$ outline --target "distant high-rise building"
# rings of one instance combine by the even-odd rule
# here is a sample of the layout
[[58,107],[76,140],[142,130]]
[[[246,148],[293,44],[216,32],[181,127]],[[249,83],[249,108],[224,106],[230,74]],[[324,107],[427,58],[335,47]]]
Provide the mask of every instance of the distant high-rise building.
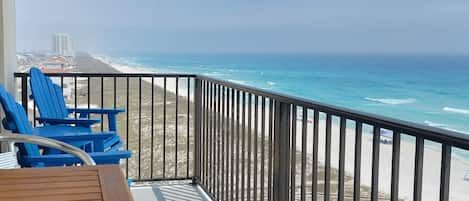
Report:
[[58,54],[64,56],[74,56],[74,52],[72,47],[72,43],[71,39],[69,35],[65,33],[56,33],[53,35],[52,42],[53,53]]

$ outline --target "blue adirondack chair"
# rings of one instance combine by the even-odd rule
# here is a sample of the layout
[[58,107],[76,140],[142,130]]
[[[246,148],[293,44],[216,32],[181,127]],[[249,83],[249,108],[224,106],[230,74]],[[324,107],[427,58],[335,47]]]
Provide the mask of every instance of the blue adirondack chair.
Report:
[[[18,161],[21,166],[26,167],[38,167],[61,166],[66,165],[81,164],[81,160],[69,154],[55,153],[57,154],[47,154],[47,152],[41,152],[39,146],[30,144],[19,144],[19,150]],[[2,122],[5,126],[17,133],[28,135],[34,135],[33,129],[29,123],[27,116],[22,106],[15,102],[14,98],[0,85],[0,101],[6,117]],[[104,144],[104,140],[110,137],[110,135],[102,134],[93,134],[93,135],[82,133],[77,133],[73,134],[69,133],[68,134],[62,135],[50,136],[50,138],[67,142],[79,141],[81,142],[86,141],[98,144]],[[120,159],[130,158],[131,154],[129,151],[108,151],[104,152],[93,152],[88,154],[95,160],[97,164],[119,164]]]
[[[53,83],[51,79],[43,74],[38,68],[31,68],[30,73],[30,86],[32,94],[38,108],[40,116],[37,120],[41,123],[45,125],[44,129],[47,129],[47,125],[59,125],[64,126],[60,129],[69,130],[73,132],[84,132],[91,133],[91,125],[101,122],[97,119],[90,119],[89,114],[98,114],[107,115],[108,119],[109,131],[115,132],[117,129],[116,118],[117,114],[126,111],[122,109],[99,109],[77,108],[67,108],[64,99],[61,87]],[[104,145],[106,149],[117,150],[122,146],[122,142],[119,136],[116,135],[106,140]],[[79,118],[73,118],[69,116],[73,113],[79,114]]]

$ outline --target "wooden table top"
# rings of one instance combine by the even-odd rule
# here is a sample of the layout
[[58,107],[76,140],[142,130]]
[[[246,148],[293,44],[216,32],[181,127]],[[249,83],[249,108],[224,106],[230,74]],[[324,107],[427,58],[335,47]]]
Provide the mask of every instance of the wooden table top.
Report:
[[0,170],[0,201],[7,201],[12,200],[19,201],[69,201],[73,200],[114,201],[133,201],[130,190],[119,166],[113,165],[114,166],[94,166],[72,167],[34,168],[29,168]]

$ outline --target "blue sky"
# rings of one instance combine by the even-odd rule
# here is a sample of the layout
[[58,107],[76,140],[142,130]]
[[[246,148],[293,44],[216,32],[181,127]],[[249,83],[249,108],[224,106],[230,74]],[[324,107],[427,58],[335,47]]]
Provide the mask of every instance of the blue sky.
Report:
[[271,0],[170,0],[166,1],[146,0],[17,0],[17,42],[19,50],[30,49],[50,49],[52,32],[68,32],[72,37],[77,49],[101,53],[112,52],[141,51],[171,53],[405,53],[428,54],[469,54],[469,0],[447,0],[443,1],[427,0],[399,0],[387,1],[365,0],[307,1],[293,0],[289,1]]

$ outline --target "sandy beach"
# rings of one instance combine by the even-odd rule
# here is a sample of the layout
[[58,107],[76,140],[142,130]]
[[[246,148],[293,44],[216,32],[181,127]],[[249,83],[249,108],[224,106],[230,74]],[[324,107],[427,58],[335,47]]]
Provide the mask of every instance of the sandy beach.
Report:
[[[422,199],[426,201],[439,200],[439,194],[441,151],[425,146],[424,153]],[[399,197],[404,200],[413,200],[413,189],[415,150],[415,144],[402,138],[401,143],[399,189]],[[453,156],[451,165],[450,200],[460,201],[467,200],[467,195],[469,195],[469,181],[464,181],[464,170],[469,168],[468,164]],[[392,149],[392,144],[381,144],[380,149],[379,184],[379,191],[388,194],[390,193],[391,185]],[[369,132],[363,132],[362,139],[362,143],[361,184],[367,186],[371,186],[372,149],[373,135]],[[345,168],[346,174],[353,177],[354,165],[355,131],[353,128],[347,128],[346,133],[346,137]],[[339,128],[338,124],[333,124],[332,131],[332,148],[331,163],[334,168],[338,168],[339,154]],[[319,139],[318,156],[320,162],[324,164],[325,156],[325,135],[323,134],[325,130],[325,121],[320,121],[320,132]],[[314,124],[308,123],[308,133],[313,133]],[[297,138],[297,150],[301,150],[301,138]],[[312,153],[312,146],[308,146],[307,152],[310,156]],[[310,136],[307,140],[308,145],[312,145],[312,139]],[[301,128],[302,123],[298,122],[296,127]],[[300,131],[296,136],[301,136]]]
[[[155,85],[151,87],[151,80],[143,79],[141,90],[145,92],[139,97],[139,80],[133,78],[129,80],[129,105],[126,104],[126,87],[127,81],[123,78],[117,78],[116,108],[126,108],[129,116],[119,115],[119,132],[122,138],[126,140],[128,132],[128,147],[135,154],[129,161],[129,176],[136,177],[138,168],[138,143],[142,144],[141,156],[142,160],[140,168],[143,178],[149,177],[151,137],[151,114],[154,114],[153,130],[154,136],[154,158],[153,175],[162,176],[163,159],[162,155],[163,151],[162,139],[163,121],[162,109],[163,99],[162,79],[155,79]],[[190,147],[193,147],[193,127],[187,127],[185,123],[178,124],[178,129],[181,133],[175,133],[175,118],[180,122],[186,122],[188,117],[191,125],[193,124],[193,117],[187,114],[187,92],[180,92],[177,117],[175,113],[175,107],[176,95],[174,94],[175,82],[168,79],[167,86],[166,136],[172,136],[166,138],[166,152],[170,153],[174,152],[175,138],[178,138],[178,164],[177,175],[185,175],[187,165],[185,161],[187,140],[185,136],[186,130],[190,128]],[[441,154],[438,149],[425,147],[424,156],[424,166],[422,200],[429,201],[439,199],[439,189]],[[404,200],[412,200],[413,186],[415,144],[410,141],[402,139],[401,143],[399,197]],[[469,169],[469,165],[453,156],[451,167],[450,200],[461,201],[467,200],[469,193],[469,181],[464,181],[464,170]],[[142,69],[134,69],[130,67],[111,65],[104,60],[95,59],[86,55],[77,57],[78,66],[75,70],[81,72],[105,73],[114,72],[133,73],[152,72]],[[392,145],[381,144],[380,155],[379,182],[380,197],[387,199],[390,191]],[[363,197],[368,194],[367,190],[371,183],[372,134],[364,132],[362,140],[362,155],[361,178]],[[353,182],[355,134],[354,128],[346,128],[346,159],[345,163],[346,179],[346,194],[351,195]],[[89,98],[86,87],[79,89],[78,105],[87,104],[88,97],[93,105],[101,105],[100,89],[101,80],[90,78],[90,96]],[[339,130],[338,125],[334,123],[332,130],[332,151],[331,160],[333,169],[332,170],[331,192],[336,193],[339,144]],[[319,139],[319,185],[318,189],[322,189],[325,142],[325,122],[321,120],[319,127],[320,132]],[[104,93],[103,107],[113,107],[113,79],[104,77],[103,95]],[[308,129],[307,145],[308,161],[307,170],[311,169],[313,123],[308,123]],[[175,159],[173,154],[166,156],[165,171],[166,176],[175,174],[174,167]],[[301,129],[298,129],[296,143],[299,157],[301,150]],[[151,110],[151,101],[149,93],[152,89],[155,93],[155,109]],[[138,115],[139,98],[141,99],[142,116]],[[299,160],[297,160],[297,183],[299,180]],[[193,114],[193,103],[190,103],[190,114]],[[189,153],[191,166],[192,163],[192,153]],[[301,122],[297,122],[297,128],[301,128]],[[140,130],[142,134],[139,140],[138,134]],[[142,122],[139,130],[139,118]],[[264,136],[258,135],[259,141]],[[310,182],[310,175],[306,182]],[[190,97],[191,102],[194,97]],[[108,127],[105,122],[104,127]]]

